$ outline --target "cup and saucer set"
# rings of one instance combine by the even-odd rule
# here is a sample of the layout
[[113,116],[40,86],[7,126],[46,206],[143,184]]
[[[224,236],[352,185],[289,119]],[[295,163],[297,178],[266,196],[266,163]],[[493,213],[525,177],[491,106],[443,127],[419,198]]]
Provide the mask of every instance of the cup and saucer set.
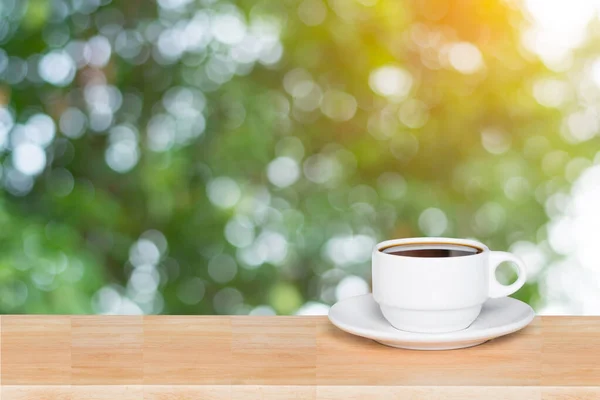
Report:
[[[388,346],[416,350],[445,350],[465,348],[478,345],[495,338],[515,332],[525,327],[533,320],[535,313],[529,305],[516,299],[508,297],[522,287],[526,280],[526,269],[522,260],[507,252],[491,251],[484,244],[470,240],[443,238],[412,238],[385,241],[375,246],[372,257],[372,293],[342,300],[332,306],[329,312],[329,319],[337,327],[349,333],[371,339]],[[509,262],[517,268],[518,280],[507,286],[497,281],[495,271],[502,262]]]

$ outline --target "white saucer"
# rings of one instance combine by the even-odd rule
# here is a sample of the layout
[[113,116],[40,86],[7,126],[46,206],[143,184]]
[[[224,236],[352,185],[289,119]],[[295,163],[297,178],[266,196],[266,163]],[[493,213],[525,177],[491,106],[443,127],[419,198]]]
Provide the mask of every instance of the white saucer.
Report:
[[371,339],[388,346],[416,350],[446,350],[464,348],[478,345],[492,339],[515,332],[523,328],[533,320],[535,314],[532,308],[524,302],[508,297],[488,300],[484,305],[480,314],[473,324],[466,329],[454,332],[430,334],[401,331],[391,326],[381,313],[378,305],[374,300],[371,293],[342,300],[332,306],[329,312],[329,319],[337,327],[349,333]]

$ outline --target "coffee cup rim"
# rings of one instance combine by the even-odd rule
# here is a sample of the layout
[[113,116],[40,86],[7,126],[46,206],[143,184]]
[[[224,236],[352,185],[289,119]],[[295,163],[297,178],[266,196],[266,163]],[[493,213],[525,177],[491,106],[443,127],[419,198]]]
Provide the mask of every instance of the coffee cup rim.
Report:
[[[474,248],[480,251],[478,253],[466,256],[467,257],[477,256],[490,251],[486,245],[478,241],[470,239],[464,239],[441,237],[417,237],[413,238],[408,238],[392,239],[381,242],[375,245],[373,253],[376,254],[387,257],[391,257],[398,258],[396,257],[410,258],[414,259],[414,257],[400,256],[402,255],[384,253],[383,250],[391,247],[404,245],[417,244],[452,244]],[[429,257],[430,259],[437,257]]]

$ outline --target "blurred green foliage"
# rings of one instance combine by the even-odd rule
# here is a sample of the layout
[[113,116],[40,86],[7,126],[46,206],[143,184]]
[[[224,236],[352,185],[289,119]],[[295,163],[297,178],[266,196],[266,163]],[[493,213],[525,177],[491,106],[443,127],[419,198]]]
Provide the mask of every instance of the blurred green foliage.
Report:
[[[200,314],[264,312],[295,313],[304,305],[332,304],[338,297],[363,290],[370,274],[369,257],[372,244],[385,238],[429,235],[478,238],[494,249],[508,249],[514,242],[543,242],[547,218],[543,204],[547,197],[570,186],[563,169],[573,154],[592,158],[593,148],[565,143],[558,133],[561,112],[538,104],[531,91],[534,81],[554,74],[520,46],[522,13],[513,3],[497,1],[296,0],[262,1],[162,0],[158,2],[90,0],[4,0],[0,6],[0,103],[6,108],[0,117],[3,139],[0,278],[0,313],[138,313]],[[534,305],[540,301],[535,279],[516,295]],[[33,117],[48,114],[55,124]]]

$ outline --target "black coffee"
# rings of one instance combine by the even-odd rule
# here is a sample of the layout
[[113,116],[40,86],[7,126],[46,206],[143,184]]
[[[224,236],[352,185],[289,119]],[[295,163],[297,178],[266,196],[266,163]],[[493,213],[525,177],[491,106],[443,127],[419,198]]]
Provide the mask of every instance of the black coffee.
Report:
[[459,257],[473,255],[483,252],[479,248],[462,245],[444,244],[414,244],[394,246],[379,250],[387,254],[409,257],[436,258]]

